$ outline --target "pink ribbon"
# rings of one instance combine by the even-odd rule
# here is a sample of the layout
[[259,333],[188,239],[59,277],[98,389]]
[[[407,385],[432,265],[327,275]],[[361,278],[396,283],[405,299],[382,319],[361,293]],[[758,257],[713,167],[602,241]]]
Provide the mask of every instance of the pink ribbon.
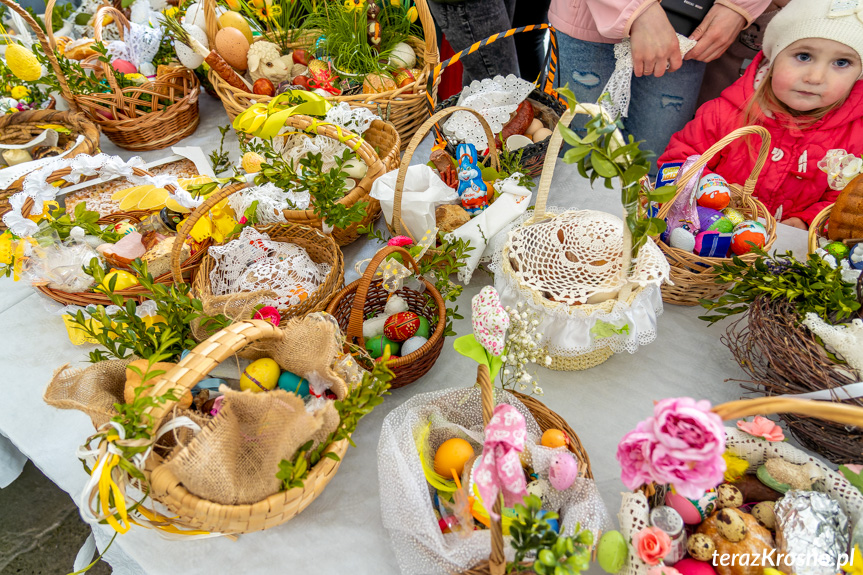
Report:
[[503,493],[505,506],[510,507],[521,502],[526,494],[526,481],[518,453],[524,450],[526,431],[526,424],[523,415],[511,405],[500,404],[495,408],[493,416],[485,429],[485,439],[481,461],[473,476],[483,501],[492,519],[498,519],[497,514],[493,513],[492,508],[498,496],[499,492]]

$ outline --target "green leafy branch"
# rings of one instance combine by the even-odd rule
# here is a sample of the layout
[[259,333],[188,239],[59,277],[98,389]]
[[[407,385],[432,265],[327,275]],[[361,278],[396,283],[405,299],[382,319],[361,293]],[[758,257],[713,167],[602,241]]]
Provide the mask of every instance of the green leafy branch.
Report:
[[81,227],[87,235],[96,236],[108,243],[117,243],[124,235],[115,232],[110,225],[104,229],[97,223],[101,215],[95,211],[87,210],[86,202],[80,202],[75,205],[72,217],[66,213],[65,208],[57,207],[51,213],[51,217],[47,224],[57,232],[62,241],[68,238],[73,227]]
[[210,152],[209,158],[214,174],[219,174],[228,169],[231,165],[229,153],[224,150],[224,144],[226,135],[233,127],[229,124],[227,125],[218,127],[221,135],[219,147]]
[[[515,561],[507,565],[508,572],[518,571],[527,566],[538,575],[576,575],[588,569],[590,558],[590,550],[594,540],[593,533],[576,525],[573,537],[556,533],[547,521],[554,519],[559,519],[558,514],[550,512],[541,513],[542,502],[538,496],[530,495],[524,499],[524,504],[516,504],[517,519],[510,525],[511,544],[515,551]],[[522,564],[528,556],[535,556],[535,561],[531,564]]]

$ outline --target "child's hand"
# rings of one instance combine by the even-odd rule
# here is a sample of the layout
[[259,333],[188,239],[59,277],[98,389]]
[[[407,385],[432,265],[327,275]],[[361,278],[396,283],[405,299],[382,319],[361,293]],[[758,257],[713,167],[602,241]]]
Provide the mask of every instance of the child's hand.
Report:
[[808,230],[808,225],[801,219],[796,217],[792,217],[780,222],[791,227],[804,230]]

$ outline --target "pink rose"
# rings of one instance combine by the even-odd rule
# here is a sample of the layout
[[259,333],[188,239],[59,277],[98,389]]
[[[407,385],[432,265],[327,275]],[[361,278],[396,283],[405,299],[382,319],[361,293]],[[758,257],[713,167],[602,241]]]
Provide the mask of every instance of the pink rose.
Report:
[[265,306],[255,312],[253,319],[270,321],[274,326],[279,326],[280,322],[280,315],[277,309],[271,306]]
[[661,484],[669,483],[674,485],[676,491],[685,498],[698,499],[707,491],[713,488],[723,480],[725,468],[725,461],[721,456],[716,458],[702,461],[686,461],[673,456],[663,445],[657,444],[652,453],[651,468],[653,473],[654,481]]
[[387,243],[388,246],[392,246],[401,247],[412,245],[414,242],[410,237],[404,236],[393,236]]
[[708,401],[696,401],[690,398],[670,398],[659,401],[654,407],[653,430],[658,442],[664,446],[672,456],[690,462],[710,460],[721,456],[725,449],[725,433],[721,418],[712,412]]
[[641,560],[650,565],[658,565],[661,560],[667,555],[670,549],[671,543],[669,536],[663,531],[655,527],[646,527],[633,536],[633,543]]
[[647,575],[681,575],[679,571],[672,567],[667,566],[663,565],[658,565],[648,568]]
[[762,416],[755,416],[753,422],[748,422],[744,420],[737,421],[737,427],[743,431],[755,437],[761,437],[771,442],[776,442],[783,441],[785,437],[781,427],[767,418]]
[[651,465],[652,459],[651,455],[655,441],[652,431],[646,424],[648,422],[640,422],[635,430],[625,435],[618,445],[616,456],[621,466],[621,480],[627,488],[633,490],[654,480]]

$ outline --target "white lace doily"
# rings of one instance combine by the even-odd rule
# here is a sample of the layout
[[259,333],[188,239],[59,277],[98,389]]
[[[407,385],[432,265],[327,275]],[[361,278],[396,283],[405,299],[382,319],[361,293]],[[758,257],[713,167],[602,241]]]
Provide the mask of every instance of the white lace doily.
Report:
[[113,59],[121,59],[131,62],[137,69],[144,63],[150,63],[158,52],[163,34],[163,29],[159,27],[154,28],[131,22],[130,28],[125,31],[124,40],[111,41],[107,46],[108,55]]
[[275,291],[279,296],[273,300],[263,300],[264,305],[271,305],[281,310],[300,303],[313,293],[324,281],[331,268],[330,264],[313,262],[304,248],[290,243],[271,240],[266,233],[259,232],[250,226],[241,231],[240,237],[224,245],[209,247],[209,254],[216,262],[210,273],[211,289],[214,295],[219,295],[266,290]]
[[[812,463],[823,473],[823,477],[813,484],[812,490],[825,493],[838,502],[853,528],[863,516],[863,494],[851,484],[840,474],[832,470],[828,465],[786,442],[769,442],[763,439],[754,437],[736,428],[726,427],[726,447],[733,454],[749,462],[749,472],[754,473],[767,459],[780,458],[794,464]],[[648,525],[648,503],[646,497],[640,492],[623,494],[623,500],[618,516],[622,534],[625,540],[629,541],[632,535]],[[628,560],[618,575],[647,575],[649,568],[637,555],[634,546],[630,546]]]
[[[499,75],[492,79],[487,78],[480,81],[475,80],[468,86],[464,88],[456,105],[470,108],[478,111],[489,124],[493,134],[501,133],[504,125],[510,120],[511,115],[535,88],[534,84],[511,75],[505,78]],[[443,125],[444,133],[454,141],[474,144],[479,152],[488,147],[484,131],[478,119],[470,113],[461,111],[453,114]]]
[[326,114],[325,121],[339,126],[358,135],[363,135],[371,125],[374,120],[381,120],[381,118],[370,110],[366,108],[352,108],[347,102],[343,102],[330,108]]
[[815,335],[822,339],[824,343],[845,359],[850,367],[857,371],[858,378],[863,377],[863,319],[854,319],[848,324],[832,325],[821,319],[817,314],[811,312],[806,314],[802,323]]
[[281,223],[287,223],[283,211],[287,209],[296,210],[306,210],[310,204],[310,194],[306,192],[283,191],[274,184],[269,182],[262,185],[250,187],[233,194],[228,199],[229,205],[239,217],[251,206],[253,202],[258,201],[256,216],[260,225],[265,225]]
[[[631,83],[634,72],[634,67],[631,50],[631,39],[624,39],[615,45],[614,50],[616,62],[614,71],[602,92],[608,94],[611,101],[603,100],[602,105],[614,119],[618,114],[627,118],[631,92]],[[698,42],[680,34],[677,34],[681,55],[686,55]]]

